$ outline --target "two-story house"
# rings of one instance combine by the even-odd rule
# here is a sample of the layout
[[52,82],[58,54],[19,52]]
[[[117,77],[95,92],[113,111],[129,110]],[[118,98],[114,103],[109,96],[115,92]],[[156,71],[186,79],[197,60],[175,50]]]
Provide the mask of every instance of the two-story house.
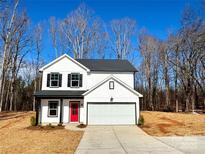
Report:
[[52,123],[80,123],[94,125],[106,125],[129,124],[137,124],[139,117],[139,97],[143,96],[134,89],[134,81],[136,69],[128,60],[116,60],[94,59],[74,59],[65,54],[40,69],[42,73],[42,90],[36,93],[35,94],[36,99],[40,100],[39,120],[41,124]]

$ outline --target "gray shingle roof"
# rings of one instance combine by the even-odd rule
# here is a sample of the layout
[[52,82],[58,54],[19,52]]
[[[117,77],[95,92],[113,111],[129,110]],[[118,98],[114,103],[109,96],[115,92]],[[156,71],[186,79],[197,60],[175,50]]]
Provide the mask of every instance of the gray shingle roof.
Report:
[[75,59],[79,62],[85,66],[92,71],[111,71],[116,72],[114,71],[119,72],[135,72],[137,71],[135,67],[127,60],[123,60],[109,59]]
[[87,91],[76,91],[66,90],[68,91],[62,90],[41,90],[43,91],[39,91],[34,94],[35,97],[40,98],[52,98],[56,97],[61,98],[80,98],[84,97],[81,95]]

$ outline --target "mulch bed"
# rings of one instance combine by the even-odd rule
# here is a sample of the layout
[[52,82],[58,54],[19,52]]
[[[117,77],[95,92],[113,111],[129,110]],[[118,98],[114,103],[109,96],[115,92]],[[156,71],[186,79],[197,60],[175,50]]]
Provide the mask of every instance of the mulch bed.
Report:
[[52,126],[46,125],[48,126],[30,126],[25,129],[34,130],[42,130],[40,131],[45,130],[57,130],[66,128],[63,126]]

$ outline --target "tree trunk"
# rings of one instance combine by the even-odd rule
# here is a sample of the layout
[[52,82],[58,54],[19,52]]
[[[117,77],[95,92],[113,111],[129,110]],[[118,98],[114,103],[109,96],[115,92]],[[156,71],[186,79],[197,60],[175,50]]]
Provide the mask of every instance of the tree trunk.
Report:
[[14,21],[15,16],[17,7],[18,7],[19,1],[20,0],[16,0],[15,3],[14,8],[13,8],[11,17],[8,25],[7,30],[9,30],[6,34],[4,45],[3,53],[3,57],[2,72],[0,88],[0,95],[1,93],[0,100],[0,112],[2,111],[3,99],[4,95],[5,83],[6,72],[7,70],[9,50],[8,51],[9,47],[9,43],[11,38],[11,32],[10,30]]
[[4,74],[4,75],[2,75],[1,87],[1,91],[0,102],[0,113],[2,110],[3,103],[4,97],[4,93],[5,85],[5,73],[3,70],[2,74]]
[[185,108],[185,112],[188,112],[189,110],[189,106],[188,108],[189,104],[189,95],[186,96]]
[[192,107],[192,113],[196,112],[195,111],[195,98],[193,92],[191,97]]
[[[34,81],[34,94],[36,92],[37,86],[37,80],[36,82],[37,78],[35,78]],[[35,111],[35,96],[33,96],[33,111]]]
[[203,105],[203,112],[205,112],[205,99],[204,97],[203,103],[204,107]]
[[6,95],[6,100],[4,110],[6,110],[7,112],[8,108],[9,96],[10,93],[11,83],[10,81],[9,83]]
[[168,68],[168,56],[166,52],[165,54],[164,71],[165,75],[164,73],[165,82],[166,94],[165,100],[166,104],[166,108],[168,108],[170,105],[170,100],[169,87],[169,83]]
[[13,86],[11,84],[11,91],[10,104],[9,111],[12,111],[13,105],[14,92],[13,91]]
[[14,94],[14,110],[16,113],[17,109],[17,93],[15,89]]
[[176,112],[179,112],[179,105],[178,100],[178,96],[174,99],[176,99],[175,102],[176,108]]
[[178,76],[178,72],[177,68],[178,66],[176,68],[175,81],[175,102],[176,112],[180,111],[179,110],[178,96],[178,84],[177,86],[178,82],[177,84]]

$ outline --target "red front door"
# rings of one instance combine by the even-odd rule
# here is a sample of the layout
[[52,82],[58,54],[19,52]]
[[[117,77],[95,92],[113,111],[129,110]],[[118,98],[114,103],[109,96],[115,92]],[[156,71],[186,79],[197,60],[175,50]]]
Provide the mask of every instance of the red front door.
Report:
[[71,102],[70,105],[70,121],[73,122],[78,122],[79,118],[78,120],[79,112],[79,103],[77,102]]

